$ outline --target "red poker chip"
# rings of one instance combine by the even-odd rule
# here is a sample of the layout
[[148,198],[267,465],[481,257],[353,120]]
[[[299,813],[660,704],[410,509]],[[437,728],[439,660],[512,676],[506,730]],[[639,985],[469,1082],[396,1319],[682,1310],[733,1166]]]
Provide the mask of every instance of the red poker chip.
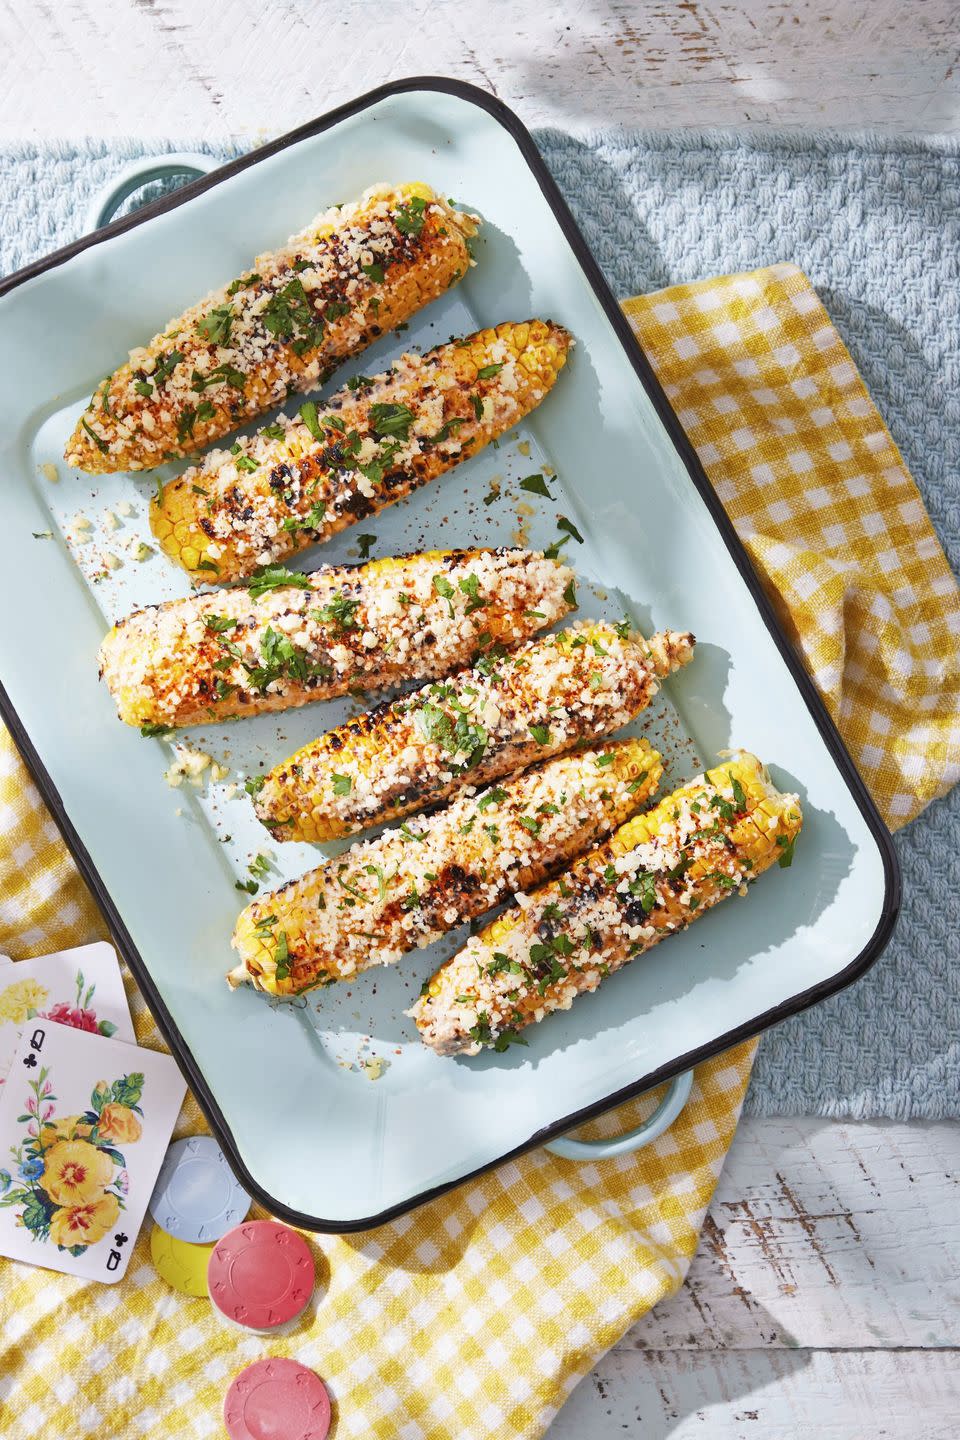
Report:
[[231,1440],[326,1440],[331,1418],[330,1399],[324,1383],[312,1370],[289,1358],[275,1357],[255,1362],[239,1373],[228,1388],[224,1404],[224,1421]]
[[315,1283],[315,1268],[312,1252],[303,1237],[286,1226],[273,1221],[250,1221],[231,1229],[214,1247],[208,1264],[207,1279],[211,1301],[228,1319],[252,1329],[272,1329],[298,1317],[310,1301]]

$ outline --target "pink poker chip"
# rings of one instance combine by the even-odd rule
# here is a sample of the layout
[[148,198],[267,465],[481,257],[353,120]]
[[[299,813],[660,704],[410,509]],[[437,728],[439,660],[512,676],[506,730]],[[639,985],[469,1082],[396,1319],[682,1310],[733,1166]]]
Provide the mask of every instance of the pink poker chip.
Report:
[[289,1358],[277,1357],[260,1360],[250,1365],[236,1376],[228,1389],[224,1404],[224,1421],[231,1440],[326,1440],[331,1418],[330,1399],[324,1383],[312,1370]]
[[303,1237],[283,1224],[270,1221],[250,1221],[234,1227],[214,1247],[208,1263],[207,1278],[211,1301],[228,1319],[252,1329],[272,1329],[296,1318],[305,1309],[311,1298],[315,1283],[315,1268],[312,1252]]

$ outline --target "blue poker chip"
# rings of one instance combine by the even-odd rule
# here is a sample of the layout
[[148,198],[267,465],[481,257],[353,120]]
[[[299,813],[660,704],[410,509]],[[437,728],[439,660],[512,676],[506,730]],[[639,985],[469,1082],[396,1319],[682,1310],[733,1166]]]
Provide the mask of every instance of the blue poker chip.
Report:
[[250,1197],[235,1178],[220,1148],[212,1137],[200,1135],[174,1141],[168,1148],[149,1205],[151,1215],[160,1227],[175,1238],[194,1244],[207,1244],[218,1241],[247,1215],[251,1202]]

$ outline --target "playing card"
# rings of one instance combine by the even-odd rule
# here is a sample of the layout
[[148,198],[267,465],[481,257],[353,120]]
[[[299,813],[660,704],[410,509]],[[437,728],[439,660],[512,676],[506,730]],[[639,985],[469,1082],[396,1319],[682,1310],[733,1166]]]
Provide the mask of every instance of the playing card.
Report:
[[187,1087],[172,1057],[36,1017],[26,1025],[0,1099],[0,1255],[112,1284],[124,1275]]
[[49,1019],[63,1025],[135,1043],[135,1036],[116,954],[111,944],[100,942],[0,966],[0,1086],[7,1073],[24,1027],[35,1018]]

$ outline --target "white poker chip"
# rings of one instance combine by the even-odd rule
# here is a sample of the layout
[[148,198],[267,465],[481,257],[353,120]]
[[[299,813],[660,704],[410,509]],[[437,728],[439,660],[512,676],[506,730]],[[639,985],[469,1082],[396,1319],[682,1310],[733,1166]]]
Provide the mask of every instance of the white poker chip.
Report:
[[173,1142],[168,1148],[149,1205],[150,1213],[158,1225],[174,1238],[194,1244],[207,1244],[217,1241],[245,1218],[251,1203],[250,1197],[234,1176],[220,1148],[211,1136],[192,1136]]

